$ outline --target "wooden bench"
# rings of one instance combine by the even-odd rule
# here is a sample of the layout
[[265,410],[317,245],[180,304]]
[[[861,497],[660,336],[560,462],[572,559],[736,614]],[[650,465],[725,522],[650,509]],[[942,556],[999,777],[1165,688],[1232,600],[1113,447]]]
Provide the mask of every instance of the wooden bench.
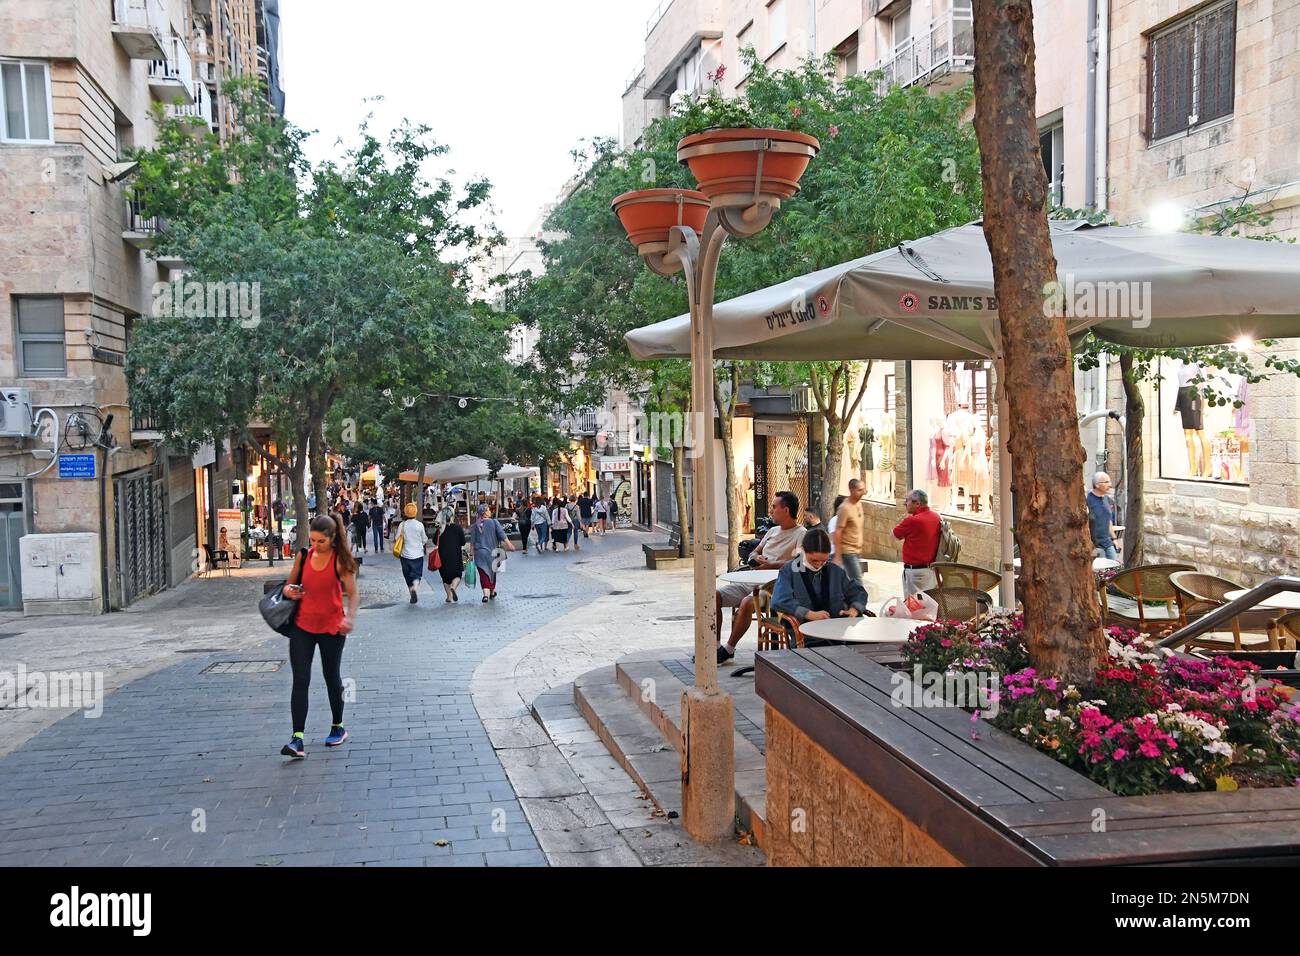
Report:
[[[902,707],[892,699],[898,671],[883,665],[898,660],[898,647],[875,647],[834,647],[765,652],[757,656],[756,691],[778,715],[807,737],[914,826],[963,864],[1052,866],[1300,863],[1300,788],[1287,788],[1119,797],[1055,760],[956,707]],[[773,729],[768,727],[770,760]]]

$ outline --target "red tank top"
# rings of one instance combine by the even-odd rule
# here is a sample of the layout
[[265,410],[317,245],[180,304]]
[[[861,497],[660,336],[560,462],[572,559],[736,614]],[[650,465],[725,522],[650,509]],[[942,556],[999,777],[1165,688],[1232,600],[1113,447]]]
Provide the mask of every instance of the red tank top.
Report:
[[336,555],[331,553],[330,560],[324,570],[317,571],[312,567],[311,550],[303,557],[301,583],[305,591],[301,599],[295,623],[302,630],[316,634],[337,634],[340,630],[343,619],[342,587],[335,568]]

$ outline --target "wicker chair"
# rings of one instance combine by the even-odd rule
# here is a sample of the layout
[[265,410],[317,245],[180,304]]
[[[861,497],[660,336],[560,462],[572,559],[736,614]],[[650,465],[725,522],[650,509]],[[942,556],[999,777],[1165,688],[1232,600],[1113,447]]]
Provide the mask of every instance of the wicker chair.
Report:
[[[1170,575],[1170,584],[1174,588],[1179,614],[1178,626],[1185,626],[1225,603],[1227,591],[1240,590],[1241,586],[1227,579],[1196,571],[1178,571]],[[1253,608],[1234,617],[1226,631],[1204,634],[1187,643],[1187,648],[1201,648],[1213,650],[1242,650],[1244,645],[1258,645],[1266,643],[1271,648],[1277,647],[1274,620],[1277,612]],[[1250,635],[1243,640],[1243,634]]]
[[939,587],[923,592],[938,603],[938,616],[940,620],[954,620],[964,622],[978,622],[992,605],[992,598],[984,591],[968,587]]
[[938,588],[970,588],[980,591],[988,591],[1000,584],[1002,577],[999,573],[976,566],[957,563],[938,562],[930,566],[935,573]]
[[785,649],[789,648],[789,634],[782,619],[784,616],[773,610],[771,606],[774,584],[763,585],[756,593],[755,602],[755,612],[758,624],[758,633],[756,651]]
[[[1169,579],[1172,574],[1181,571],[1196,571],[1193,566],[1181,564],[1141,565],[1121,571],[1108,584],[1099,586],[1105,625],[1130,628],[1146,634],[1155,634],[1177,626],[1181,618],[1176,604],[1177,595]],[[1111,587],[1135,602],[1134,608],[1111,607],[1107,587]],[[1147,601],[1161,601],[1164,607],[1147,607]]]

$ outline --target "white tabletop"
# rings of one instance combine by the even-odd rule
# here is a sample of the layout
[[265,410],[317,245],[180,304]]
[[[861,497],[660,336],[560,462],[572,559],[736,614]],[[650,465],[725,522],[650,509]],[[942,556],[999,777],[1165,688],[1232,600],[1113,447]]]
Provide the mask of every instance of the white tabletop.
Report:
[[800,626],[801,632],[807,637],[856,643],[904,643],[916,628],[934,622],[899,618],[881,618],[859,617],[855,618],[834,618],[804,622]]
[[[1121,561],[1099,557],[1092,560],[1092,569],[1095,571],[1107,570],[1121,567]],[[1013,566],[1017,571],[1021,569],[1021,559],[1018,557],[1013,559]]]
[[773,569],[765,570],[750,569],[752,570],[740,570],[728,572],[719,576],[719,580],[731,583],[739,583],[754,587],[759,587],[775,581],[779,572]]
[[[1258,606],[1271,609],[1286,610],[1300,610],[1300,593],[1293,591],[1284,591],[1260,602]],[[1249,593],[1249,589],[1239,589],[1226,592],[1224,596],[1226,600],[1234,600]]]

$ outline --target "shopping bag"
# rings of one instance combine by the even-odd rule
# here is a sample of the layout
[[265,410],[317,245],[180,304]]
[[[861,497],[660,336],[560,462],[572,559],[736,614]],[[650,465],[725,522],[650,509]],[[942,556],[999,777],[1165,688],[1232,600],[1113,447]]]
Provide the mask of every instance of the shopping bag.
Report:
[[393,557],[400,559],[402,551],[404,547],[404,535],[399,532],[393,545],[392,552]]
[[923,593],[916,593],[905,598],[891,597],[882,605],[881,616],[905,619],[936,621],[938,612],[938,603],[931,597]]
[[463,581],[470,587],[478,587],[476,564],[472,561],[466,564],[463,576]]
[[430,552],[427,566],[429,571],[438,571],[441,567],[441,562],[440,551],[436,547]]

